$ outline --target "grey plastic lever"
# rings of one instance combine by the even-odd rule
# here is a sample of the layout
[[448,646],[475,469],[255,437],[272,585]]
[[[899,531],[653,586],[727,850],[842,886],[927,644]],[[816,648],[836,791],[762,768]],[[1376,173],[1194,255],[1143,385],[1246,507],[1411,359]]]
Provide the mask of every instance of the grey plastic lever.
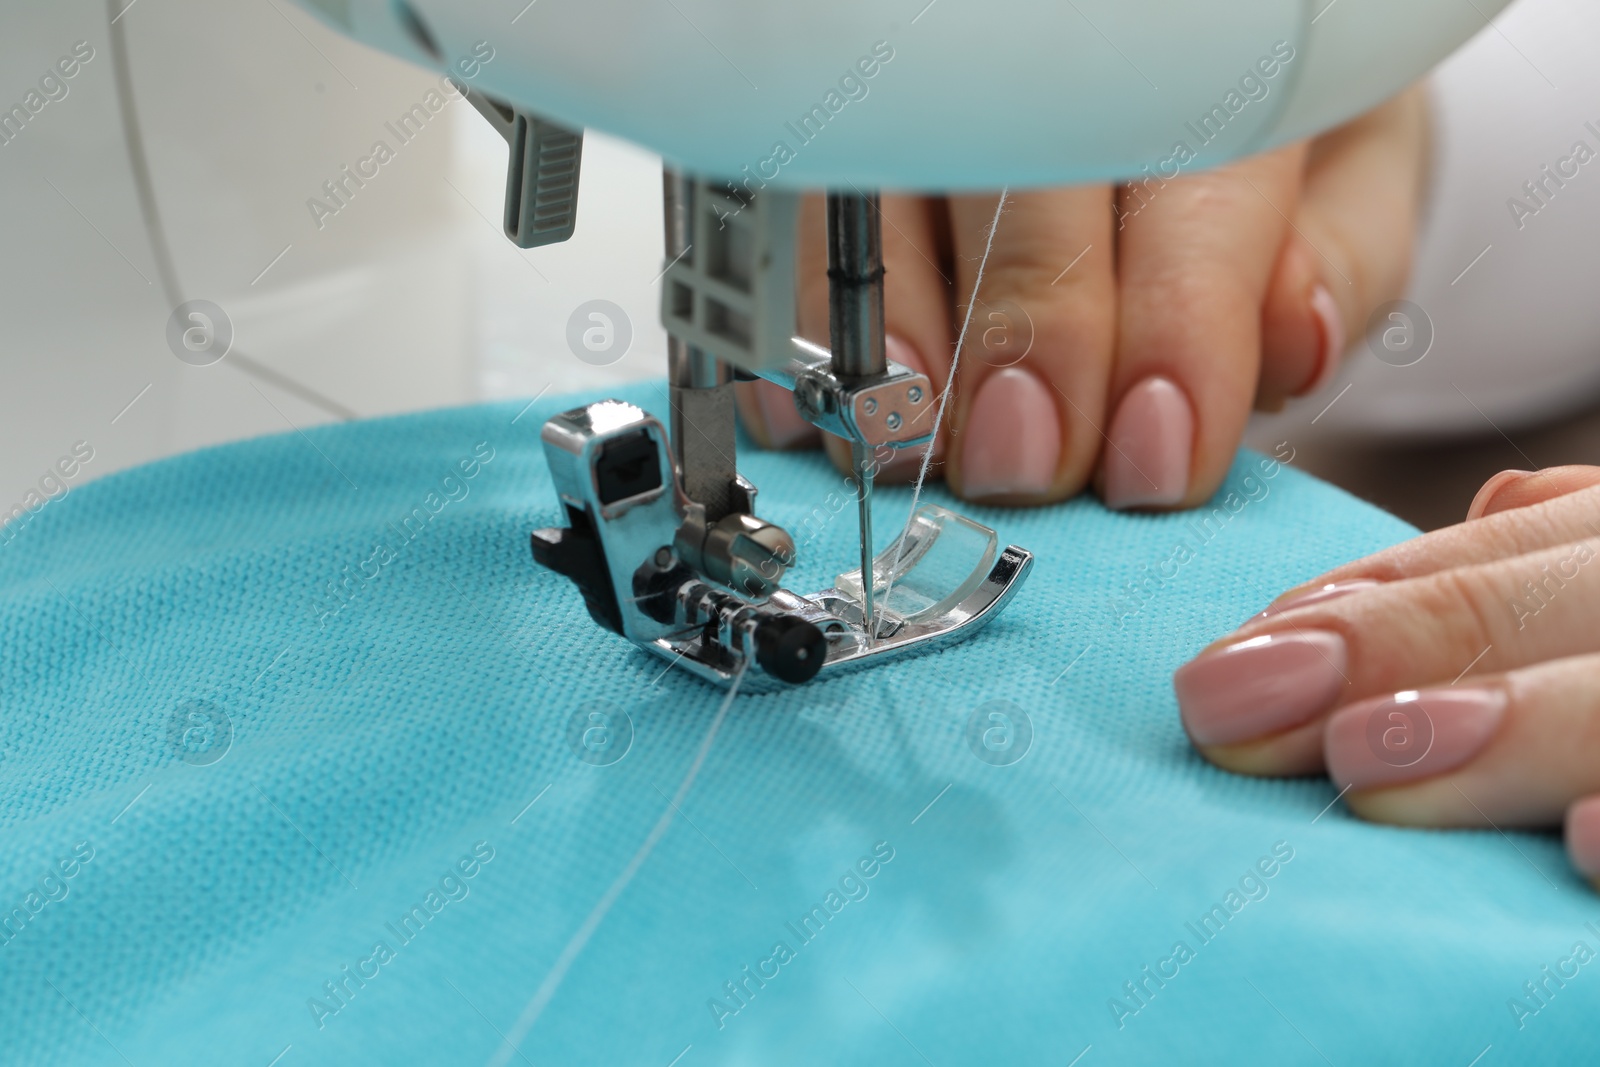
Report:
[[507,142],[509,151],[504,220],[504,234],[522,249],[564,242],[574,234],[583,138],[582,130],[574,131],[471,89],[466,97]]

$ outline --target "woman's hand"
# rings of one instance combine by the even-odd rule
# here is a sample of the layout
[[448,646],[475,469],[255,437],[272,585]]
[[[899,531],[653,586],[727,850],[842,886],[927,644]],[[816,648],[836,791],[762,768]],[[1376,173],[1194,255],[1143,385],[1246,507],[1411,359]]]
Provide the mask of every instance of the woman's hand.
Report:
[[1565,467],[1536,472],[1506,471],[1484,484],[1464,521],[1337,569],[1279,598],[1267,610],[1178,670],[1174,682],[1186,730],[1199,751],[1220,767],[1250,775],[1301,775],[1327,771],[1354,812],[1372,820],[1418,826],[1548,827],[1565,817],[1569,853],[1575,865],[1600,886],[1600,467]]
[[[1427,148],[1424,94],[1416,88],[1328,135],[1206,172],[1134,184],[1024,191],[1011,194],[999,224],[935,456],[954,491],[969,499],[1022,506],[1060,501],[1092,483],[1111,508],[1186,508],[1210,497],[1228,469],[1252,406],[1270,409],[1329,380],[1349,338],[1362,335],[1370,310],[1399,293],[1407,276]],[[992,196],[883,197],[888,357],[926,374],[943,389],[996,204]],[[801,213],[800,330],[807,338],[828,343],[825,229],[821,199],[812,198]],[[754,437],[771,448],[814,447],[820,434],[797,415],[790,394],[763,382],[741,387],[740,410]],[[915,476],[923,450],[907,448],[881,474],[890,481]],[[848,447],[829,437],[829,452],[847,469]]]

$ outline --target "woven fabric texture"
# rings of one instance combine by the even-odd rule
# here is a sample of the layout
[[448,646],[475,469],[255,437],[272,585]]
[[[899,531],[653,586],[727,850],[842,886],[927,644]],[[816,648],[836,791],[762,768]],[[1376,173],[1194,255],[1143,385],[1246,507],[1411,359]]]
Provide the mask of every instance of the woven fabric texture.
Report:
[[[0,1062],[22,1064],[534,1064],[543,1065],[1232,1063],[1468,1064],[1586,1062],[1600,1000],[1600,905],[1568,870],[1554,836],[1400,831],[1353,821],[1324,780],[1260,781],[1215,771],[1185,744],[1169,682],[1173,668],[1288,586],[1415,531],[1272,458],[1242,454],[1213,508],[1172,516],[1111,515],[1090,498],[1039,511],[981,509],[929,492],[1038,555],[1030,581],[1001,619],[963,645],[792,689],[736,697],[692,787],[628,882],[619,883],[665,813],[715,718],[722,693],[592,625],[573,586],[531,563],[528,531],[559,521],[538,429],[570,397],[354,423],[209,449],[107,477],[49,503],[0,550]],[[760,513],[796,531],[805,555],[791,586],[818,589],[852,564],[856,525],[847,483],[820,458],[748,452],[742,466],[761,488]],[[908,490],[879,494],[879,531],[903,522]],[[659,383],[623,394],[659,412],[666,400]]]

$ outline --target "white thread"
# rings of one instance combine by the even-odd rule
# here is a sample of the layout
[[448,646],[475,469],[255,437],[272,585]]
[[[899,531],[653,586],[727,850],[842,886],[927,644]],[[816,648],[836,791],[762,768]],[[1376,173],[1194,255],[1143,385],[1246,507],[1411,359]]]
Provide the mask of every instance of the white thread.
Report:
[[[957,375],[961,354],[981,288],[981,284],[1008,192],[1009,186],[1002,188],[976,274],[971,299],[962,325],[946,384],[941,394],[934,424],[935,438],[927,444],[918,476],[915,482],[909,515],[897,543],[894,561],[889,570],[882,603],[888,605],[895,574],[902,558],[905,542],[914,521],[920,495],[930,467],[938,430],[942,425],[948,399]],[[864,576],[864,581],[875,581],[875,575]]]
[[732,704],[749,663],[748,658],[742,661],[697,753],[684,778],[667,807],[627,866],[609,888],[562,951],[557,960],[506,1036],[500,1050],[487,1062],[487,1067],[505,1067],[513,1054],[521,1054],[518,1047],[557,991],[565,976],[616,901],[664,835],[679,807],[692,786]]

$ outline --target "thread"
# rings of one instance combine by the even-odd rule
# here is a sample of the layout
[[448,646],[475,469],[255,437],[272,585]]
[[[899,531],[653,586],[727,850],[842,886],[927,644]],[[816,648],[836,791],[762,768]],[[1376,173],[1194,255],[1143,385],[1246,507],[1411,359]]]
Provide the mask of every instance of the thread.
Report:
[[732,682],[686,774],[666,808],[626,867],[603,895],[559,955],[555,963],[506,1035],[498,1051],[487,1063],[487,1067],[505,1067],[512,1055],[521,1055],[519,1046],[559,988],[566,975],[615,903],[664,835],[680,805],[690,790],[730,709],[749,664],[746,657],[737,669]]
[[[915,517],[921,492],[931,465],[938,430],[943,424],[947,403],[959,370],[960,360],[977,301],[989,256],[1008,193],[1009,186],[1002,188],[975,277],[973,290],[958,338],[946,384],[941,393],[934,424],[934,437],[925,448],[922,462],[914,486],[909,515],[898,539],[893,563],[889,570],[882,602],[887,607],[896,572],[903,556],[905,542]],[[864,583],[874,581],[874,575],[864,575]]]

